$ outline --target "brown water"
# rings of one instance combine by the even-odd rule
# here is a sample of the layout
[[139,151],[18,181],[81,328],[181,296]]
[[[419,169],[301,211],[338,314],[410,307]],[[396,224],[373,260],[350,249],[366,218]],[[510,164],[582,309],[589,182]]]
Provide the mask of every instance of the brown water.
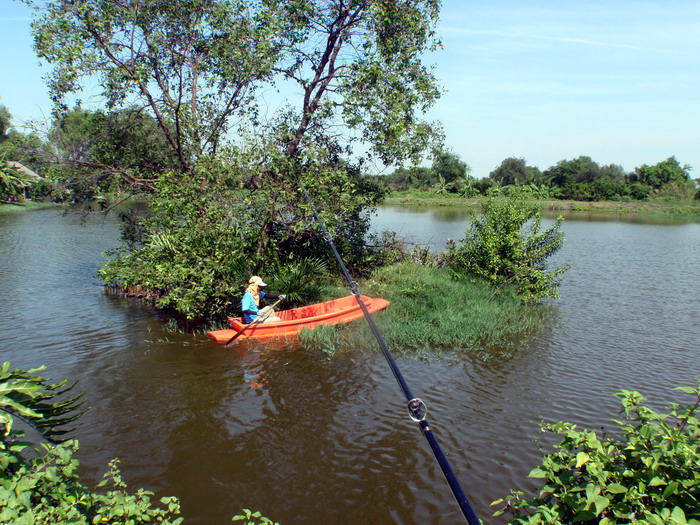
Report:
[[[104,250],[115,246],[119,228],[111,221],[94,220],[85,225],[49,210],[0,216],[0,360],[25,368],[46,364],[49,378],[78,380],[91,408],[76,434],[82,444],[79,454],[87,480],[98,480],[112,457],[119,457],[127,484],[181,497],[187,524],[224,524],[242,508],[256,509],[285,525],[326,523],[359,524],[448,524],[465,522],[417,425],[408,418],[401,393],[381,353],[349,352],[331,360],[304,349],[276,349],[248,343],[229,351],[203,337],[167,333],[158,316],[134,302],[105,296],[94,276]],[[638,389],[658,404],[684,399],[672,387],[696,384],[700,375],[700,310],[698,306],[700,255],[700,223],[646,223],[571,220],[564,223],[567,240],[556,261],[574,263],[562,286],[553,326],[511,358],[484,360],[475,353],[451,362],[396,359],[413,393],[426,401],[433,430],[479,516],[487,523],[504,523],[490,517],[489,503],[513,490],[533,487],[526,475],[540,458],[534,439],[548,440],[538,432],[539,421],[567,420],[593,428],[607,425],[619,406],[611,395],[622,388]],[[462,212],[410,211],[384,208],[374,222],[381,228],[408,228],[415,242],[440,244],[448,237],[459,239],[466,226]]]

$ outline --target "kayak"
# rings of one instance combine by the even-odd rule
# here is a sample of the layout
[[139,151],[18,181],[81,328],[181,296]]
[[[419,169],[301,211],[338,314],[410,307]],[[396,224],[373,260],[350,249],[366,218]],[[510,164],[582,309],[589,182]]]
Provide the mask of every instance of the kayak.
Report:
[[[255,323],[243,332],[238,339],[258,339],[290,337],[296,336],[303,329],[310,329],[320,325],[331,325],[347,323],[363,317],[363,312],[355,296],[351,295],[345,297],[302,307],[274,312],[282,321],[265,323]],[[225,343],[247,326],[240,317],[228,317],[232,329],[219,330],[206,332],[209,338],[218,343]],[[389,306],[389,301],[381,298],[374,298],[362,295],[362,299],[371,314]]]

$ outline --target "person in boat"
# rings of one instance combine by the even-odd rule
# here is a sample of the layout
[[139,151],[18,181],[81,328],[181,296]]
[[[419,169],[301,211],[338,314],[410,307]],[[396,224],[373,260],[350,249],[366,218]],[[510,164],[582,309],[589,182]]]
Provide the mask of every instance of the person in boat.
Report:
[[275,313],[272,307],[268,306],[261,308],[261,300],[265,298],[276,299],[284,299],[286,295],[276,295],[268,293],[261,289],[268,285],[258,276],[252,276],[249,280],[247,289],[242,298],[241,303],[244,323],[258,322],[262,323],[277,322],[282,321]]

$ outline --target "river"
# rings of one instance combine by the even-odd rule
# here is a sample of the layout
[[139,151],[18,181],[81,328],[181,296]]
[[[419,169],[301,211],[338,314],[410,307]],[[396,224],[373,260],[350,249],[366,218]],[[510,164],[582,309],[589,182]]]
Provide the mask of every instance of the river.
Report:
[[[225,524],[242,508],[254,509],[285,525],[326,523],[359,524],[451,524],[464,522],[458,507],[418,427],[408,418],[400,391],[381,353],[349,352],[330,359],[304,349],[282,350],[247,344],[228,350],[200,335],[171,334],[157,314],[135,302],[105,295],[95,275],[105,251],[117,245],[118,227],[112,218],[81,221],[51,209],[0,215],[0,359],[23,369],[45,364],[48,378],[78,381],[77,391],[86,391],[88,409],[75,434],[82,444],[78,456],[88,483],[100,479],[110,458],[119,457],[125,480],[132,489],[141,487],[181,498],[185,524]],[[452,362],[400,358],[396,360],[413,393],[426,401],[433,430],[473,506],[485,523],[505,523],[491,517],[490,502],[514,490],[534,487],[525,475],[538,464],[540,453],[534,439],[547,440],[538,430],[540,421],[570,421],[591,428],[606,427],[617,414],[618,404],[612,394],[622,389],[640,389],[657,407],[691,397],[672,390],[674,386],[697,385],[700,374],[698,340],[700,336],[700,222],[648,218],[599,219],[579,216],[564,222],[566,241],[553,263],[573,263],[561,286],[552,326],[509,358],[482,359],[475,353]],[[460,239],[468,219],[462,210],[409,210],[388,207],[380,209],[373,224],[438,250],[447,238]]]

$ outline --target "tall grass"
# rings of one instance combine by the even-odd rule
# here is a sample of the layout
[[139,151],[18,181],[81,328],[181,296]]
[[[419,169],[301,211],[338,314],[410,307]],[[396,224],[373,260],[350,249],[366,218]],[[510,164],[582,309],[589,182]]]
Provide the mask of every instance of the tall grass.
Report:
[[[526,339],[539,331],[547,319],[547,307],[542,305],[527,306],[507,294],[493,295],[493,288],[482,280],[454,277],[449,269],[423,266],[408,261],[377,270],[367,281],[361,283],[362,294],[382,297],[391,301],[390,307],[373,315],[375,320],[392,352],[425,356],[454,355],[468,351],[476,351],[492,355],[511,351]],[[351,348],[376,349],[376,342],[365,321],[358,321],[345,325],[319,327],[313,331],[302,333],[300,341],[302,346],[318,349],[330,354]],[[337,288],[332,295],[344,295]]]

